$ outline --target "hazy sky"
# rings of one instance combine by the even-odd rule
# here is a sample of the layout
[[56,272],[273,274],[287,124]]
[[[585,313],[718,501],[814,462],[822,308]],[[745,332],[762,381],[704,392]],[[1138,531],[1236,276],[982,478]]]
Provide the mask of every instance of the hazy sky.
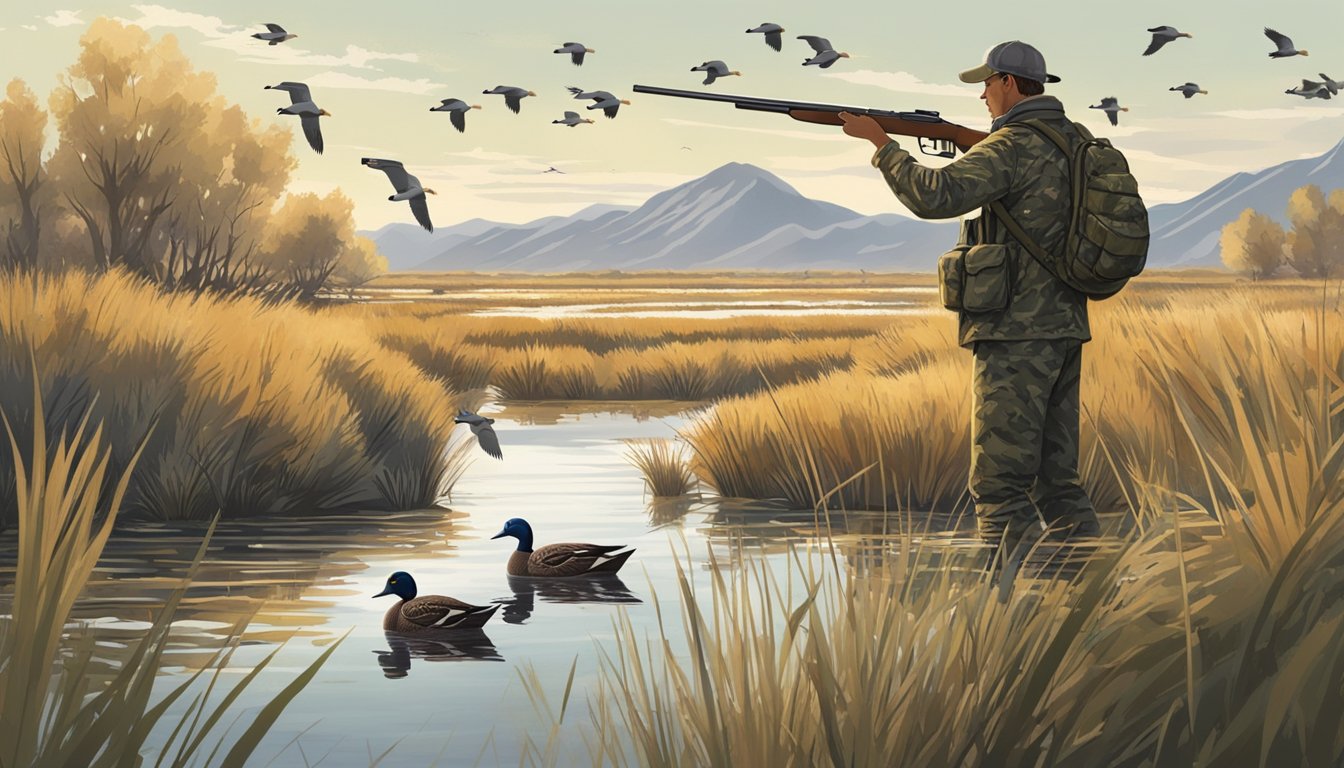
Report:
[[[1130,2],[937,3],[744,1],[518,0],[506,3],[428,2],[175,2],[167,4],[8,1],[0,11],[0,43],[7,77],[22,77],[43,97],[74,58],[87,23],[102,14],[134,22],[157,36],[173,33],[198,69],[216,72],[221,92],[256,117],[291,125],[299,163],[292,189],[324,192],[339,185],[354,201],[360,228],[412,220],[407,205],[386,201],[391,188],[383,174],[360,166],[361,155],[398,159],[441,195],[429,200],[435,224],[446,225],[474,217],[513,222],[573,212],[593,203],[639,204],[655,193],[735,160],[773,171],[804,194],[869,214],[904,211],[869,164],[871,145],[839,130],[719,104],[630,93],[632,83],[894,109],[935,109],[948,119],[983,130],[990,120],[976,86],[960,84],[956,73],[982,62],[984,51],[1001,40],[1022,39],[1040,48],[1061,83],[1049,86],[1072,117],[1126,151],[1149,204],[1184,200],[1230,174],[1324,152],[1344,137],[1344,98],[1306,101],[1283,91],[1321,72],[1344,81],[1344,5],[1337,0]],[[322,119],[327,153],[318,157],[304,142],[296,118],[274,115],[287,99],[262,87],[283,80],[304,80],[331,117]],[[567,86],[608,90],[633,102],[610,121],[565,92]],[[851,57],[826,70],[800,65],[811,52],[801,34],[824,36]],[[469,113],[465,135],[427,108],[450,96],[484,106]],[[1311,55],[1274,61],[1264,25],[1284,32]],[[1151,38],[1146,28],[1164,24],[1192,33],[1149,57],[1140,56]],[[744,73],[704,86],[690,67],[715,58]],[[532,89],[518,116],[505,109],[502,97],[480,93],[500,83]],[[786,27],[783,53],[777,53],[746,29],[769,20]],[[272,20],[300,37],[273,48],[248,36]],[[1128,108],[1117,129],[1088,105],[1113,94]],[[578,68],[552,50],[573,39],[597,50]],[[550,124],[569,109],[598,121],[573,128]],[[1190,80],[1210,91],[1189,100],[1166,89]],[[552,165],[566,173],[540,173]]]

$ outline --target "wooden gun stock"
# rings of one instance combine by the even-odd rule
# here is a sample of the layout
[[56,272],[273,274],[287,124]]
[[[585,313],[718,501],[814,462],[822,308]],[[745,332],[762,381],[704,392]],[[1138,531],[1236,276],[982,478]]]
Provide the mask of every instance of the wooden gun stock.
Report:
[[[986,138],[989,134],[949,122],[934,123],[882,116],[872,117],[886,133],[907,136],[946,140],[951,142],[959,151],[964,152],[977,143]],[[796,120],[812,123],[835,125],[844,125],[838,112],[798,109],[791,109],[787,113]]]

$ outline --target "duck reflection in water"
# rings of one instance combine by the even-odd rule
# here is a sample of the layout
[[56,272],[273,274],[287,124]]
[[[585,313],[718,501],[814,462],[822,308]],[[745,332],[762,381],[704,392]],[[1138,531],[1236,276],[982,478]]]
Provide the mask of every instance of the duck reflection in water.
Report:
[[386,678],[405,678],[409,673],[412,659],[421,659],[425,661],[504,661],[492,641],[482,630],[477,629],[447,630],[430,635],[406,635],[390,631],[384,632],[389,649],[375,651],[378,663]]
[[643,602],[634,595],[616,574],[563,579],[508,576],[508,582],[513,595],[492,601],[503,605],[502,618],[508,624],[523,624],[531,617],[538,595],[544,602],[573,604],[620,603],[630,604]]

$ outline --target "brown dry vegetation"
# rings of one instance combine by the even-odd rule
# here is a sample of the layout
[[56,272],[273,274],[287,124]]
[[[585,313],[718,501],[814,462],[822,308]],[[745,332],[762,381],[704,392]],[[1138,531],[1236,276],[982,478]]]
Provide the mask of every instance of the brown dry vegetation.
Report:
[[[595,765],[993,765],[1128,766],[1339,765],[1344,758],[1344,733],[1337,727],[1344,700],[1344,584],[1344,341],[1344,315],[1338,305],[1267,310],[1254,294],[1223,295],[1197,308],[1172,313],[1129,301],[1099,307],[1090,366],[1095,442],[1106,444],[1139,528],[1108,550],[1041,551],[1036,558],[985,569],[982,554],[947,547],[906,532],[869,543],[867,554],[838,545],[831,560],[798,554],[793,572],[783,577],[738,552],[736,571],[710,561],[711,587],[698,592],[689,573],[699,559],[688,552],[678,581],[680,616],[661,616],[658,635],[642,638],[622,616],[614,646],[603,648],[602,684],[588,700],[591,727],[584,741]],[[824,383],[785,387],[769,395],[753,395],[721,404],[695,439],[724,451],[699,461],[749,474],[726,456],[759,450],[768,432],[788,485],[805,500],[849,470],[837,457],[859,463],[883,452],[863,439],[898,442],[903,457],[917,464],[940,446],[931,436],[953,426],[943,420],[906,425],[882,416],[899,403],[928,402],[926,416],[944,419],[965,388],[949,400],[932,383],[954,381],[966,368],[954,358],[890,378],[845,373]],[[808,411],[822,393],[850,395],[846,425],[878,418],[858,436]],[[534,679],[527,687],[540,713],[562,722],[568,691],[558,717]],[[536,751],[538,762],[556,764],[554,737]],[[908,484],[916,493],[935,494],[916,472]],[[910,467],[878,464],[897,481]],[[964,452],[935,461],[944,474]],[[836,507],[834,495],[817,506],[823,517]],[[923,428],[923,447],[903,439]]]
[[[317,317],[305,307],[270,307],[254,299],[220,299],[162,294],[147,282],[116,272],[100,276],[0,276],[0,408],[19,431],[31,430],[31,391],[35,366],[48,412],[48,431],[55,436],[69,430],[86,411],[107,427],[112,469],[119,473],[142,440],[145,448],[125,500],[129,513],[168,519],[207,519],[219,511],[229,515],[313,513],[346,509],[403,509],[432,504],[460,459],[445,454],[457,405],[474,406],[421,372],[406,357],[378,345],[358,322]],[[0,489],[15,487],[8,451],[0,467]],[[0,518],[13,520],[11,491]]]

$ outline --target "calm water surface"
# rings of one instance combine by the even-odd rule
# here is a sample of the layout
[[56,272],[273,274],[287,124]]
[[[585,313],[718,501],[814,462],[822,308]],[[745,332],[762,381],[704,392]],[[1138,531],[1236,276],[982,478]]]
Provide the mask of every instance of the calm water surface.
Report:
[[[598,643],[612,647],[612,621],[625,609],[638,632],[657,637],[654,588],[666,618],[679,622],[675,558],[691,555],[696,586],[709,590],[709,547],[731,568],[735,540],[764,556],[781,575],[786,574],[786,543],[801,540],[813,528],[810,513],[689,498],[654,502],[645,495],[640,473],[625,457],[630,439],[670,438],[696,414],[694,404],[568,404],[489,407],[506,458],[499,462],[480,452],[455,489],[448,508],[391,515],[244,521],[221,524],[175,627],[171,671],[160,681],[163,691],[200,667],[227,627],[247,616],[245,638],[227,678],[238,679],[281,642],[289,641],[239,701],[251,714],[337,638],[350,632],[310,685],[291,703],[256,753],[256,765],[366,766],[395,743],[382,765],[517,765],[525,734],[542,744],[546,738],[519,673],[534,668],[557,707],[571,663],[578,662],[569,718],[586,723],[585,696],[595,685],[599,668]],[[182,576],[201,538],[201,526],[143,524],[118,531],[76,615],[92,622],[109,652],[144,630],[155,609]],[[531,521],[539,544],[557,541],[624,543],[638,549],[617,580],[590,587],[509,580],[504,570],[514,539],[489,540],[514,515]],[[406,643],[384,634],[380,619],[395,597],[371,598],[397,569],[411,572],[423,593],[447,594],[474,603],[502,603],[485,629],[445,643]],[[881,531],[880,516],[850,514],[850,530]],[[583,746],[571,728],[568,746],[577,758]],[[11,568],[13,537],[0,541]]]

